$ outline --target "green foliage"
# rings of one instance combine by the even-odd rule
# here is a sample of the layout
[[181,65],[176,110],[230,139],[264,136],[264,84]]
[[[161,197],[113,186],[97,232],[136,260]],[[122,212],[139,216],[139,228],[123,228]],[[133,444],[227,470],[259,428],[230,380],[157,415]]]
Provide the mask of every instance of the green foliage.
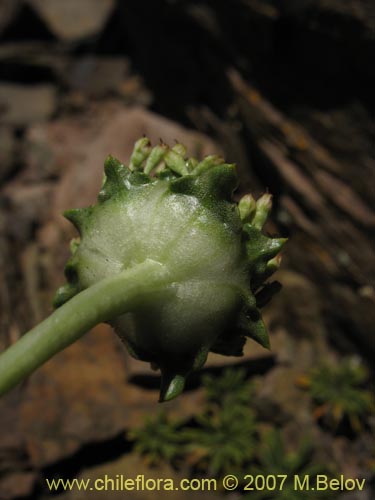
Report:
[[195,416],[195,426],[177,424],[166,417],[165,413],[159,413],[157,417],[152,419],[148,418],[142,427],[133,431],[129,435],[135,442],[135,450],[146,457],[150,463],[157,463],[161,460],[177,463],[177,459],[183,457],[184,462],[188,463],[198,470],[215,476],[239,470],[253,459],[256,442],[256,427],[255,416],[249,405],[249,401],[252,391],[252,387],[245,379],[245,370],[230,368],[223,371],[222,375],[218,377],[207,375],[203,379],[206,392],[206,403],[201,412]]
[[202,380],[206,397],[206,406],[196,418],[199,427],[185,430],[184,435],[187,451],[190,455],[189,459],[198,469],[205,470],[212,476],[224,475],[238,470],[251,460],[254,454],[256,435],[256,425],[254,412],[250,408],[251,397],[253,393],[252,385],[245,380],[246,370],[239,368],[227,368],[219,376],[205,375]]
[[255,417],[252,411],[244,407],[234,405],[221,408],[214,412],[207,412],[197,416],[198,428],[185,429],[183,434],[186,450],[190,454],[189,461],[195,465],[199,470],[203,470],[212,476],[220,476],[240,470],[253,458],[255,449],[256,429]]
[[221,407],[242,405],[247,406],[250,404],[253,393],[253,386],[245,380],[246,376],[246,370],[242,368],[228,368],[223,371],[219,377],[209,374],[205,374],[202,378],[202,383],[205,391],[207,402]]
[[314,477],[318,474],[327,474],[327,468],[323,465],[317,464],[313,462],[313,448],[309,440],[305,439],[297,450],[293,451],[287,451],[284,444],[280,431],[275,428],[266,434],[262,441],[257,457],[258,464],[252,466],[251,471],[252,476],[284,475],[288,476],[280,489],[280,481],[277,482],[277,487],[273,490],[267,489],[255,490],[244,497],[250,500],[315,500],[321,498],[328,499],[333,497],[328,491],[302,490],[295,488],[294,481],[295,474],[303,481],[305,476],[309,476],[310,480],[310,486],[314,488]]
[[169,419],[164,411],[159,411],[156,416],[146,418],[142,426],[128,432],[128,438],[134,442],[134,448],[136,452],[145,457],[148,464],[152,466],[157,465],[162,461],[173,463],[181,454],[181,440],[179,436],[179,430],[180,424]]
[[[249,481],[244,477],[250,473],[254,477],[258,475],[266,477],[272,475],[276,477],[276,489],[269,488],[258,491],[254,489],[246,498],[254,500],[312,500],[332,498],[332,494],[326,491],[321,494],[315,490],[298,490],[294,484],[294,475],[299,476],[302,482],[307,475],[310,479],[310,486],[314,487],[314,479],[317,474],[331,474],[326,466],[314,462],[312,443],[306,438],[296,451],[287,451],[279,430],[264,432],[258,432],[259,423],[250,405],[254,395],[253,386],[246,379],[246,371],[241,368],[226,368],[219,376],[207,375],[203,376],[203,385],[205,389],[206,403],[193,422],[177,424],[169,419],[161,412],[156,419],[147,419],[143,427],[129,434],[135,441],[135,450],[142,454],[152,465],[164,460],[176,465],[182,463],[191,467],[194,475],[202,474],[221,479],[227,474],[235,474],[240,482],[240,487],[244,487]],[[287,479],[280,490],[280,475],[286,475]]]
[[343,359],[337,366],[332,366],[324,365],[313,370],[310,375],[303,379],[301,385],[305,387],[309,392],[313,401],[316,406],[315,414],[317,418],[322,418],[325,424],[335,430],[339,425],[345,421],[349,422],[353,430],[357,432],[361,431],[368,415],[374,411],[374,395],[368,390],[364,389],[364,385],[368,378],[368,373],[364,366],[354,358]]

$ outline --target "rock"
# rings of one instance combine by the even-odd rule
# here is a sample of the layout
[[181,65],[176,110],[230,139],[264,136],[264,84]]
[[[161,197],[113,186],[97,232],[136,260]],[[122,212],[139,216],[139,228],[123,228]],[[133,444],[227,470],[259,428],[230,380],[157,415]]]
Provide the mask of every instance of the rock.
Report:
[[[327,149],[340,163],[340,179],[361,196],[362,200],[366,202],[371,206],[373,202],[373,183],[368,180],[374,178],[375,162],[372,152],[373,148],[373,139],[375,132],[375,125],[371,111],[358,101],[328,111],[320,110],[300,109],[296,115],[299,121],[319,143]],[[352,166],[357,164],[361,169],[361,175],[358,175],[357,169]]]
[[122,81],[121,85],[117,89],[118,93],[126,104],[130,106],[134,106],[149,107],[153,101],[152,92],[146,88],[145,84],[140,76],[135,74],[136,75],[131,75]]
[[17,240],[25,243],[32,235],[36,225],[49,214],[44,208],[50,204],[52,193],[52,184],[47,182],[39,184],[23,184],[15,183],[7,186],[2,193],[4,203],[12,215],[12,224],[8,226],[8,234]]
[[[55,205],[56,214],[60,214],[64,210],[70,207],[86,206],[95,203],[102,178],[104,160],[110,154],[126,163],[130,157],[135,141],[143,135],[147,135],[153,144],[157,144],[161,137],[167,144],[172,144],[177,140],[185,145],[189,154],[193,156],[202,156],[219,152],[220,148],[206,136],[182,127],[178,124],[141,108],[130,108],[120,107],[117,100],[99,112],[97,119],[91,118],[91,128],[86,130],[83,137],[82,132],[78,132],[81,136],[81,142],[78,146],[79,150],[76,160],[72,162],[56,192]],[[75,133],[78,123],[74,123],[74,129],[65,129],[66,143],[69,143],[70,137],[76,142],[76,138],[72,137]],[[60,141],[61,133],[57,139]],[[81,123],[84,118],[80,117]]]
[[268,399],[278,405],[283,413],[294,419],[300,424],[311,426],[312,420],[312,412],[308,394],[297,387],[296,383],[302,372],[294,367],[278,366],[269,373],[260,381],[257,393],[258,397]]
[[[309,279],[310,283],[298,285],[288,298],[286,285],[279,299],[284,301],[284,308],[272,303],[272,310],[281,312],[285,316],[279,323],[287,326],[287,331],[297,337],[301,332],[309,338],[333,338],[340,349],[350,336],[350,344],[369,359],[373,358],[373,344],[368,327],[370,322],[372,302],[357,296],[357,290],[368,286],[374,277],[373,250],[370,240],[375,226],[375,214],[370,204],[366,202],[363,195],[370,191],[361,188],[360,183],[351,179],[362,177],[361,184],[372,185],[373,169],[367,133],[362,133],[368,122],[367,113],[356,106],[352,109],[360,119],[361,125],[348,127],[348,122],[335,114],[325,116],[326,123],[333,119],[335,131],[333,136],[343,144],[355,143],[351,146],[341,147],[341,156],[345,156],[345,150],[359,159],[358,152],[363,149],[362,159],[367,160],[364,167],[356,161],[338,161],[338,154],[332,154],[333,147],[327,148],[302,126],[261,96],[253,86],[243,85],[237,75],[232,74],[232,81],[243,97],[240,108],[249,131],[249,140],[253,141],[254,156],[260,153],[256,170],[278,199],[278,221],[288,232],[291,243],[284,253],[286,266]],[[353,165],[358,165],[363,176],[358,176]],[[280,280],[285,286],[284,277],[280,274]],[[353,322],[353,311],[358,311]],[[346,122],[344,134],[342,122]],[[296,363],[301,360],[295,356]]]
[[281,14],[290,17],[305,15],[306,11],[311,7],[315,0],[280,0],[278,3]]
[[2,478],[0,482],[0,498],[3,500],[11,500],[15,498],[22,498],[27,497],[32,493],[33,487],[36,481],[36,473],[29,471],[22,471],[9,474]]
[[[3,77],[7,82],[15,82],[32,84],[35,83],[47,83],[59,81],[63,81],[69,66],[73,57],[68,51],[61,50],[58,42],[37,40],[27,38],[24,40],[11,40],[3,42],[0,46],[0,81]],[[12,28],[16,33],[22,29],[15,27]],[[22,19],[18,21],[22,26]]]
[[101,31],[114,7],[114,0],[82,0],[78,1],[74,0],[27,0],[30,5],[35,9],[40,16],[46,23],[53,34],[65,41],[73,41],[82,39],[96,34]]
[[0,401],[0,499],[5,500],[21,497],[25,497],[32,492],[33,485],[36,479],[37,473],[31,470],[31,464],[25,446],[22,433],[19,426],[20,422],[20,389],[14,391],[5,398]]
[[[365,287],[361,287],[367,292],[363,296],[359,290],[354,290],[347,286],[341,285],[334,283],[332,287],[331,295],[333,304],[337,306],[333,308],[332,317],[335,321],[330,333],[330,337],[333,341],[335,346],[344,352],[351,354],[359,347],[368,359],[371,367],[375,356],[374,330],[375,318],[375,305],[374,290],[370,283]],[[368,288],[373,292],[370,296]]]
[[22,127],[38,121],[44,121],[50,118],[54,112],[57,106],[57,94],[55,86],[49,85],[37,85],[33,86],[18,84],[0,83],[0,118],[3,123]]
[[[324,323],[323,310],[323,304],[319,294],[319,290],[316,285],[302,274],[284,269],[281,269],[274,277],[283,284],[282,292],[275,296],[270,307],[266,309],[269,321],[274,328],[284,327],[293,338],[299,341],[306,339],[313,343],[316,348],[322,347],[326,335],[326,331]],[[284,253],[287,253],[287,247]]]
[[0,142],[1,146],[0,151],[0,182],[5,178],[6,178],[11,171],[13,166],[15,162],[15,157],[16,153],[15,151],[16,147],[16,143],[12,129],[9,127],[5,127],[1,126],[0,129]]
[[[33,467],[40,468],[70,456],[86,444],[111,439],[127,429],[140,425],[145,415],[152,413],[158,408],[159,380],[155,386],[147,387],[132,383],[129,379],[128,364],[129,358],[113,332],[106,325],[99,325],[94,330],[50,360],[30,377],[28,385],[21,394],[19,416],[20,428],[26,444],[27,452]],[[189,419],[203,403],[202,395],[199,391],[185,394],[176,400],[163,404],[163,408],[175,418]]]
[[55,156],[51,149],[48,138],[46,129],[42,124],[29,127],[25,135],[25,139],[23,143],[22,156],[22,162],[25,166],[19,178],[25,183],[39,183],[53,179],[58,175],[59,171]]
[[142,413],[155,403],[154,395],[148,391],[126,385],[126,369],[124,361],[113,336],[109,332],[107,327],[100,326],[67,349],[57,355],[37,371],[30,379],[22,400],[21,417],[21,425],[32,464],[37,467],[45,466],[73,454],[82,446],[92,441],[100,441],[113,437],[126,428],[134,418],[137,422]]
[[122,57],[105,57],[85,56],[87,57],[77,58],[71,63],[71,67],[67,69],[66,75],[64,75],[67,82],[74,90],[78,90],[93,96],[100,97],[110,93],[116,92],[120,87],[127,73],[129,66],[128,61]]
[[0,0],[0,34],[5,30],[7,26],[11,23],[20,7],[21,1],[19,0]]

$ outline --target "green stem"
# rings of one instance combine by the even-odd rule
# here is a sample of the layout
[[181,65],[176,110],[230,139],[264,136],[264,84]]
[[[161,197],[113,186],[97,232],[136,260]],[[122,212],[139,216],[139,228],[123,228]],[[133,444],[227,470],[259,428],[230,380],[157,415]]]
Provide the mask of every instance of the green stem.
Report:
[[71,299],[38,325],[27,333],[17,342],[0,355],[0,396],[6,393],[51,357],[78,339],[85,333],[100,322],[105,322],[133,309],[146,294],[154,292],[168,284],[168,272],[164,265],[148,259],[142,263],[124,271],[115,276],[104,279],[80,293]]

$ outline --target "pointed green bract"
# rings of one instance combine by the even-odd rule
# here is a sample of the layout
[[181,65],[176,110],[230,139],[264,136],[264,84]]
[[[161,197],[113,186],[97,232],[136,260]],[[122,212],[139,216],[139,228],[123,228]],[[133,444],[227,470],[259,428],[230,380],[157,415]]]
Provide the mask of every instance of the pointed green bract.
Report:
[[235,165],[231,165],[223,163],[222,164],[216,165],[198,175],[199,184],[206,198],[211,198],[215,197],[219,200],[224,200],[231,201],[233,192],[237,186],[237,176],[235,170]]
[[68,283],[58,289],[55,294],[53,301],[53,305],[56,309],[57,308],[61,306],[73,297],[78,293],[79,293],[80,289],[78,284]]
[[80,233],[83,227],[85,217],[84,212],[82,209],[69,209],[64,212],[64,217],[71,222]]
[[166,372],[162,370],[161,379],[160,397],[159,400],[161,402],[168,401],[176,397],[181,394],[185,386],[186,378],[183,374],[177,374]]
[[108,156],[105,162],[104,170],[105,174],[103,185],[98,197],[98,201],[102,202],[110,198],[118,193],[127,189],[126,181],[129,176],[129,170],[125,168],[123,164],[119,161],[111,156]]
[[278,254],[287,240],[284,238],[269,238],[263,235],[259,229],[250,224],[244,224],[244,230],[248,238],[246,245],[247,252],[249,259],[254,262],[259,261],[267,262]]
[[71,222],[75,227],[81,236],[85,230],[87,224],[90,217],[91,211],[91,207],[86,208],[71,209],[64,211],[64,217]]
[[235,165],[226,163],[221,157],[212,155],[199,162],[194,158],[187,158],[185,146],[177,143],[171,148],[162,142],[153,148],[147,138],[143,137],[136,143],[128,166],[110,156],[105,160],[105,177],[96,205],[86,209],[68,210],[65,215],[79,231],[81,238],[72,245],[72,254],[65,271],[68,283],[57,291],[53,305],[58,307],[80,292],[103,280],[150,259],[163,265],[169,271],[170,282],[156,293],[146,294],[129,313],[109,319],[110,323],[128,348],[131,355],[161,369],[161,388],[160,401],[171,400],[183,391],[186,379],[191,372],[203,366],[210,351],[230,356],[241,356],[247,338],[251,338],[267,349],[271,346],[260,310],[280,288],[276,281],[269,284],[265,282],[280,266],[280,251],[286,240],[282,238],[270,238],[262,232],[271,208],[271,195],[265,194],[256,201],[251,195],[245,195],[237,205],[231,197],[238,184]]
[[80,241],[80,239],[79,238],[73,238],[70,243],[70,250],[73,256],[79,247]]
[[247,332],[247,336],[253,339],[263,347],[270,350],[270,342],[268,333],[265,325],[261,316],[259,310],[256,315],[248,317],[246,327]]

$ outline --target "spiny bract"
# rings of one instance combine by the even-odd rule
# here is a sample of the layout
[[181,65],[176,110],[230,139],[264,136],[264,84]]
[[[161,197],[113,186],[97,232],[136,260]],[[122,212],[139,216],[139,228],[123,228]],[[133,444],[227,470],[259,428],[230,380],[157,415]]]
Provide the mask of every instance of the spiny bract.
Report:
[[278,283],[264,284],[265,280],[278,268],[280,260],[278,254],[286,239],[266,237],[261,231],[271,207],[271,195],[265,194],[257,201],[250,195],[243,196],[238,205],[232,201],[232,194],[237,185],[235,165],[226,163],[219,156],[208,156],[200,162],[193,158],[186,159],[186,150],[180,143],[171,148],[162,142],[152,149],[148,138],[142,138],[136,142],[128,167],[109,155],[105,163],[105,176],[97,205],[82,209],[69,210],[64,214],[78,229],[81,238],[72,242],[72,257],[67,263],[65,272],[68,283],[57,291],[54,304],[57,308],[76,294],[101,280],[149,259],[159,262],[168,268],[172,280],[160,292],[152,296],[145,294],[141,303],[136,304],[131,312],[112,319],[110,323],[134,357],[147,362],[162,372],[161,401],[172,399],[182,391],[188,374],[203,365],[210,350],[225,355],[241,356],[246,337],[251,337],[265,347],[269,347],[269,339],[259,310],[279,288]]

